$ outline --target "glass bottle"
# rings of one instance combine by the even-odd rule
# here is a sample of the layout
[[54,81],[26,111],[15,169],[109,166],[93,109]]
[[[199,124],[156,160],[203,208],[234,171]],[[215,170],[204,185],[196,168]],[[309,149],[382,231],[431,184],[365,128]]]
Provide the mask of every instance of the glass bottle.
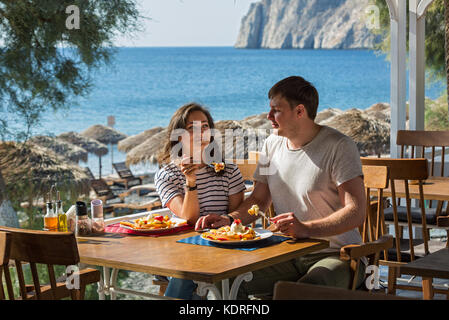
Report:
[[91,221],[88,216],[87,213],[87,207],[85,202],[79,201],[77,202],[76,203],[76,218],[75,235],[78,236],[86,236],[91,234]]
[[64,212],[62,206],[62,201],[60,200],[59,199],[56,203],[56,207],[58,220],[58,231],[62,232],[66,232],[68,231],[67,224],[67,216]]
[[103,210],[103,205],[101,200],[100,199],[96,199],[91,201],[91,207],[92,227],[92,232],[95,233],[104,233],[104,229],[105,227],[104,223]]
[[52,202],[46,202],[47,212],[45,216],[44,217],[44,229],[48,231],[57,231],[58,229],[58,218],[53,209],[53,207]]

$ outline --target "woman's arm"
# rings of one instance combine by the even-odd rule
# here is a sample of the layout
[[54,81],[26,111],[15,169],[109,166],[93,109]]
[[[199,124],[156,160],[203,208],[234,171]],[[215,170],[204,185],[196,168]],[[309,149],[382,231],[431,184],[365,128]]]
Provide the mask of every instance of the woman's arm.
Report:
[[176,196],[167,203],[167,207],[176,215],[181,218],[186,220],[190,225],[194,225],[198,219],[200,211],[198,199],[197,194],[197,190],[193,191],[187,191],[185,196],[180,195]]
[[190,225],[194,225],[200,216],[200,212],[198,196],[198,190],[189,190],[189,187],[196,187],[196,173],[199,169],[199,165],[193,164],[190,163],[191,158],[184,158],[181,163],[181,172],[185,175],[186,179],[186,183],[185,196],[178,195],[171,200],[167,203],[167,207],[174,213],[181,218],[186,220]]
[[232,212],[236,210],[244,200],[244,191],[229,196],[228,207],[228,212]]

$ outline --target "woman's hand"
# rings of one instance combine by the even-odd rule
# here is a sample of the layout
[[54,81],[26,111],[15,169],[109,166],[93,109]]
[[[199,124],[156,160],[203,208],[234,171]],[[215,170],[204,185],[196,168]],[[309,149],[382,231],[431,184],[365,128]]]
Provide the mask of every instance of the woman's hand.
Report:
[[210,214],[205,216],[201,216],[196,223],[195,228],[196,231],[205,229],[210,228],[216,229],[230,224],[230,219],[226,215]]
[[310,231],[307,225],[299,221],[293,213],[285,213],[270,219],[274,226],[269,229],[275,232],[281,232],[286,235],[290,236],[297,239],[302,239],[310,237]]
[[196,174],[199,169],[200,165],[191,163],[192,162],[192,158],[188,157],[184,157],[181,162],[180,166],[181,172],[185,175],[187,184],[190,186],[192,186],[196,184]]

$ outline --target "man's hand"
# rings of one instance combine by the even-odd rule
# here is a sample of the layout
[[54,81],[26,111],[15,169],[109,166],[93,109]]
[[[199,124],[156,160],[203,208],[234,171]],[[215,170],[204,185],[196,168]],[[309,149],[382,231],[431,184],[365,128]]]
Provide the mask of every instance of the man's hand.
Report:
[[270,230],[274,232],[281,232],[286,235],[298,239],[310,238],[309,232],[310,232],[307,226],[303,223],[299,221],[293,213],[285,213],[270,219],[274,226],[270,226]]
[[211,214],[205,216],[201,216],[196,223],[195,228],[196,231],[205,229],[210,228],[216,229],[227,225],[230,225],[230,218],[225,215]]

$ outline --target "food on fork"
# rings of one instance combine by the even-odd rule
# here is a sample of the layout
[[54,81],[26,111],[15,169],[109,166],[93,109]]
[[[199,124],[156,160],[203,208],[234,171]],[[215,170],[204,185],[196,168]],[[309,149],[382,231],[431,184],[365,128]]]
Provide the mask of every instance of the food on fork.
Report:
[[208,232],[202,234],[202,237],[208,239],[212,240],[225,241],[239,241],[256,240],[261,238],[252,228],[247,226],[243,226],[240,219],[236,219],[231,226],[225,226],[218,229],[212,229]]
[[256,204],[252,206],[248,211],[249,214],[254,216],[258,216],[259,214],[259,208],[257,204]]
[[218,173],[224,170],[225,168],[225,164],[223,163],[219,163],[213,162],[210,164],[214,166],[214,169],[217,174]]
[[138,219],[127,221],[121,221],[119,225],[130,227],[134,229],[141,230],[167,229],[170,228],[175,227],[186,224],[188,222],[177,222],[175,221],[167,215],[164,216],[159,214],[151,214],[146,217],[143,217]]

